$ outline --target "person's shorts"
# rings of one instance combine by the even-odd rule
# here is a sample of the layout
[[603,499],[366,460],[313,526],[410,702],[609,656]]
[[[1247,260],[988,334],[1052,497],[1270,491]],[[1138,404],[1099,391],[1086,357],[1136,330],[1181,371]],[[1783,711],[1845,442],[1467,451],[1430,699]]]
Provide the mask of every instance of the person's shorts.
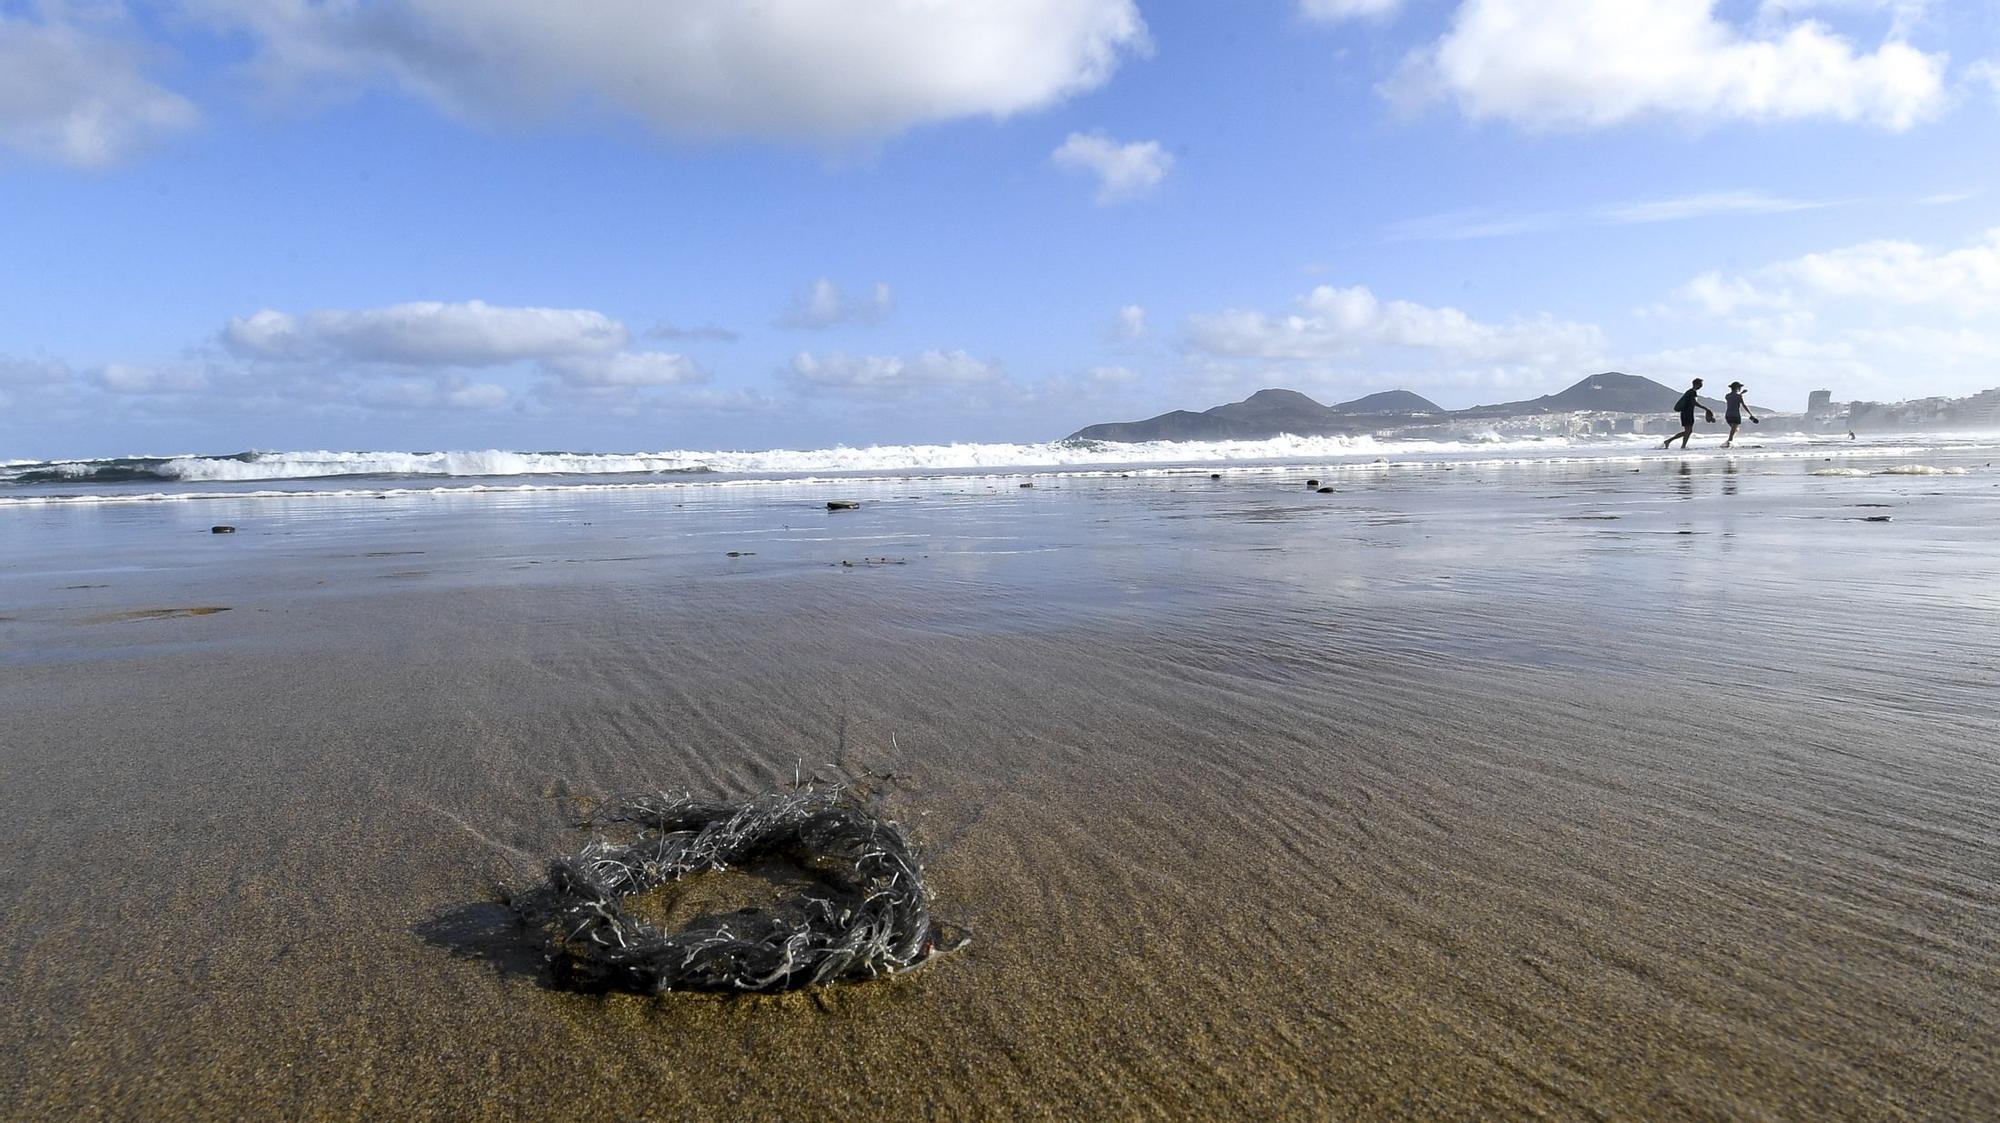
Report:
[[1690,410],[1680,412],[1679,417],[1683,427],[1692,427],[1695,423],[1695,412]]

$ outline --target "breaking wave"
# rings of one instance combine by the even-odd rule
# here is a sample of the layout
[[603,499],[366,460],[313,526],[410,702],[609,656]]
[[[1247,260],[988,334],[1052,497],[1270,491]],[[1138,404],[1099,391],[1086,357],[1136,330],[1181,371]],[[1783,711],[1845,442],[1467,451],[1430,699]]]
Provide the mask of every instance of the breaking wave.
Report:
[[[808,483],[837,479],[1010,474],[1170,473],[1229,464],[1239,471],[1267,471],[1305,463],[1326,470],[1396,467],[1677,461],[1690,456],[1661,453],[1652,435],[1568,436],[1480,432],[1454,434],[1448,439],[1406,439],[1366,435],[1208,441],[903,444],[794,450],[601,453],[482,450],[414,453],[383,451],[296,451],[36,461],[0,460],[0,505],[345,494],[383,496],[451,492],[666,488],[691,484]],[[1976,443],[1887,435],[1878,442],[1832,442],[1805,434],[1769,434],[1745,451],[1699,449],[1693,454],[1771,460],[1860,456],[1903,459],[2000,447],[1989,436]],[[1965,469],[1911,462],[1885,468],[1825,467],[1816,475],[1959,475]],[[274,490],[268,485],[300,480],[293,490]]]
[[309,451],[268,453],[248,452],[225,456],[140,457],[41,463],[17,463],[0,467],[0,481],[18,483],[167,481],[184,482],[233,482],[350,477],[406,478],[411,477],[480,477],[534,475],[642,474],[709,470],[685,459],[686,454],[590,454],[488,450],[423,453]]
[[[1469,447],[1459,442],[1379,440],[1368,436],[1326,436],[1233,441],[1127,443],[1076,441],[1033,444],[979,443],[889,445],[798,450],[738,451],[672,451],[620,454],[488,450],[419,453],[310,451],[247,452],[223,456],[140,457],[50,462],[13,462],[0,467],[0,483],[35,484],[134,482],[249,482],[287,479],[643,475],[716,472],[766,474],[939,471],[1344,457],[1390,453],[1446,452]],[[1551,437],[1500,441],[1486,437],[1476,442],[1478,448],[1568,448],[1567,438]]]

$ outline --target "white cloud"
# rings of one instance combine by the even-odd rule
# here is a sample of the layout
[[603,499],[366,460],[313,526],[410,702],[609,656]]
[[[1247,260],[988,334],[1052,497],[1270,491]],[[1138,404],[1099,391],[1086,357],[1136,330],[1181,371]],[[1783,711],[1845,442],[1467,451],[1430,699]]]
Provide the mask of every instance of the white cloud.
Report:
[[707,373],[689,357],[680,354],[663,352],[622,352],[609,355],[564,356],[547,360],[543,363],[544,368],[564,381],[576,386],[619,387],[652,387],[688,384],[706,380]]
[[209,388],[210,383],[206,373],[201,367],[181,366],[160,367],[110,363],[93,372],[94,379],[103,389],[116,394],[146,395],[195,393]]
[[1591,226],[1639,225],[1706,218],[1796,212],[1840,205],[1842,200],[1791,198],[1750,190],[1729,190],[1615,204],[1579,211],[1551,211],[1509,215],[1478,211],[1456,211],[1397,222],[1384,231],[1390,241],[1443,241],[1479,239]]
[[864,299],[851,298],[829,278],[821,277],[805,292],[794,297],[789,307],[775,321],[776,326],[817,330],[842,325],[861,325],[878,323],[887,318],[894,308],[893,294],[889,285],[881,282],[875,284],[869,296]]
[[697,386],[709,377],[690,357],[664,352],[576,353],[524,359],[522,368],[488,381],[456,364],[348,362],[329,356],[310,363],[253,354],[230,356],[211,348],[191,350],[192,358],[153,364],[115,363],[80,369],[56,360],[17,360],[0,357],[0,391],[24,390],[15,396],[47,410],[59,405],[83,418],[124,400],[150,417],[224,415],[263,417],[303,413],[350,417],[360,414],[392,415],[417,411],[489,412],[517,406],[526,412],[553,406],[576,416],[632,416],[678,410],[737,412],[768,409],[778,399],[758,390],[714,390]]
[[1301,14],[1310,19],[1333,22],[1350,19],[1379,18],[1395,13],[1401,6],[1403,0],[1298,0]]
[[1357,387],[1412,389],[1424,394],[1477,394],[1480,400],[1499,400],[1562,386],[1589,372],[1608,369],[1606,340],[1598,327],[1545,315],[1492,322],[1479,320],[1458,309],[1379,299],[1369,288],[1320,286],[1296,300],[1290,312],[1277,313],[1240,309],[1190,316],[1187,327],[1188,356],[1173,377],[1188,395],[1214,396],[1275,385],[1352,397]]
[[1198,350],[1220,357],[1278,360],[1326,360],[1350,357],[1381,348],[1423,353],[1457,363],[1514,364],[1570,369],[1585,365],[1603,350],[1602,334],[1596,327],[1544,317],[1497,324],[1483,323],[1452,307],[1432,307],[1406,301],[1380,301],[1368,288],[1320,286],[1298,300],[1294,312],[1278,315],[1244,309],[1197,315],[1190,320],[1190,341]]
[[372,309],[315,311],[298,316],[269,309],[231,320],[222,332],[225,345],[244,357],[280,360],[326,360],[428,366],[494,366],[524,360],[607,354],[622,348],[631,337],[623,324],[592,310],[494,306],[476,300],[461,303],[413,302]]
[[1138,198],[1150,192],[1161,183],[1174,164],[1174,158],[1156,141],[1119,143],[1102,134],[1072,133],[1052,155],[1053,163],[1066,170],[1090,173],[1100,181],[1095,200],[1102,206]]
[[1114,339],[1125,341],[1136,341],[1144,338],[1149,333],[1148,315],[1145,307],[1135,304],[1123,306],[1119,311],[1111,328],[1111,334]]
[[1880,240],[1780,261],[1740,273],[1704,273],[1681,287],[1667,310],[1685,312],[1684,334],[1708,328],[1716,338],[1662,352],[1647,361],[1679,374],[1735,374],[1762,388],[1798,398],[1815,385],[1833,388],[1839,398],[1904,398],[1916,393],[1968,394],[2000,384],[2000,228],[1960,247],[1938,249],[1904,241]]
[[1779,262],[1742,274],[1705,273],[1682,288],[1681,297],[1705,314],[1724,317],[1767,310],[1811,310],[1835,303],[1859,305],[1878,311],[1888,308],[1920,310],[1966,319],[2000,316],[2000,227],[1965,248],[1937,252],[1907,241],[1881,240]]
[[1602,221],[1611,224],[1648,224],[1718,216],[1772,214],[1816,209],[1836,205],[1834,200],[1810,200],[1773,196],[1762,192],[1737,190],[1712,192],[1612,206],[1599,212]]
[[152,82],[143,72],[146,52],[126,34],[122,14],[115,6],[52,3],[31,6],[42,18],[0,14],[0,146],[36,159],[87,169],[106,167],[164,138],[192,127],[200,116],[189,100]]
[[1126,55],[1148,51],[1147,31],[1133,0],[772,0],[565,0],[380,0],[374,3],[314,3],[307,0],[194,0],[221,26],[248,29],[258,46],[257,68],[280,85],[317,81],[348,89],[386,81],[423,97],[456,115],[491,121],[537,120],[600,107],[628,113],[668,133],[696,136],[744,135],[825,141],[884,137],[916,124],[977,116],[1002,117],[1046,107],[1106,82]]
[[998,382],[1002,376],[999,366],[975,358],[962,350],[947,351],[927,350],[907,359],[896,356],[852,356],[836,352],[824,356],[802,351],[792,359],[789,376],[803,388],[836,393],[905,395],[926,389],[981,386]]
[[1696,123],[1830,118],[1902,131],[1944,106],[1944,55],[1924,53],[1893,36],[1866,53],[1815,20],[1743,28],[1717,18],[1713,0],[1465,0],[1444,38],[1412,56],[1388,90],[1411,105],[1447,97],[1473,119],[1504,119],[1532,129],[1585,129],[1609,126],[1644,117],[1672,117]]
[[226,346],[243,361],[228,373],[243,385],[290,384],[298,392],[374,410],[494,410],[513,403],[514,393],[500,383],[471,381],[461,370],[533,363],[543,378],[532,387],[526,405],[537,401],[626,415],[663,405],[660,390],[705,382],[709,375],[689,356],[666,351],[626,351],[631,332],[620,322],[594,310],[496,306],[472,300],[460,303],[416,302],[371,309],[318,311],[297,315],[270,310],[231,320],[221,335]]
[[1135,371],[1122,365],[1092,367],[1087,374],[1090,382],[1100,385],[1127,385],[1137,382],[1141,376]]

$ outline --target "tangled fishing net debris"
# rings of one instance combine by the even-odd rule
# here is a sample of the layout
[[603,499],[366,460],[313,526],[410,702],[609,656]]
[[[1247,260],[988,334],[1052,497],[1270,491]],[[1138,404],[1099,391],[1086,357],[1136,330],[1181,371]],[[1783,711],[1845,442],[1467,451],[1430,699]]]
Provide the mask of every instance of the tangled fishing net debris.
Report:
[[[681,990],[768,992],[910,972],[968,941],[942,932],[932,916],[930,898],[910,843],[897,825],[872,813],[845,789],[802,787],[774,791],[735,804],[670,793],[625,799],[594,815],[593,824],[625,829],[627,841],[598,835],[576,855],[551,862],[544,885],[512,902],[525,924],[544,935],[557,981],[583,989],[614,989],[650,994]],[[812,887],[772,909],[744,909],[679,932],[665,932],[631,915],[625,902],[692,875],[770,860],[792,862],[812,877]]]

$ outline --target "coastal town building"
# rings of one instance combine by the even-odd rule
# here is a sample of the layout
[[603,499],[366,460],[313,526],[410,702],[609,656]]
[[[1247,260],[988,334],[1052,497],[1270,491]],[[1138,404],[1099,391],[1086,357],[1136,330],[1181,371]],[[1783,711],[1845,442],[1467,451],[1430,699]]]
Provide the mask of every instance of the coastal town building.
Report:
[[1809,396],[1805,420],[1808,431],[1876,431],[1941,429],[2000,430],[2000,387],[1962,398],[1932,397],[1889,403],[1870,401],[1835,402],[1829,391],[1815,390]]

